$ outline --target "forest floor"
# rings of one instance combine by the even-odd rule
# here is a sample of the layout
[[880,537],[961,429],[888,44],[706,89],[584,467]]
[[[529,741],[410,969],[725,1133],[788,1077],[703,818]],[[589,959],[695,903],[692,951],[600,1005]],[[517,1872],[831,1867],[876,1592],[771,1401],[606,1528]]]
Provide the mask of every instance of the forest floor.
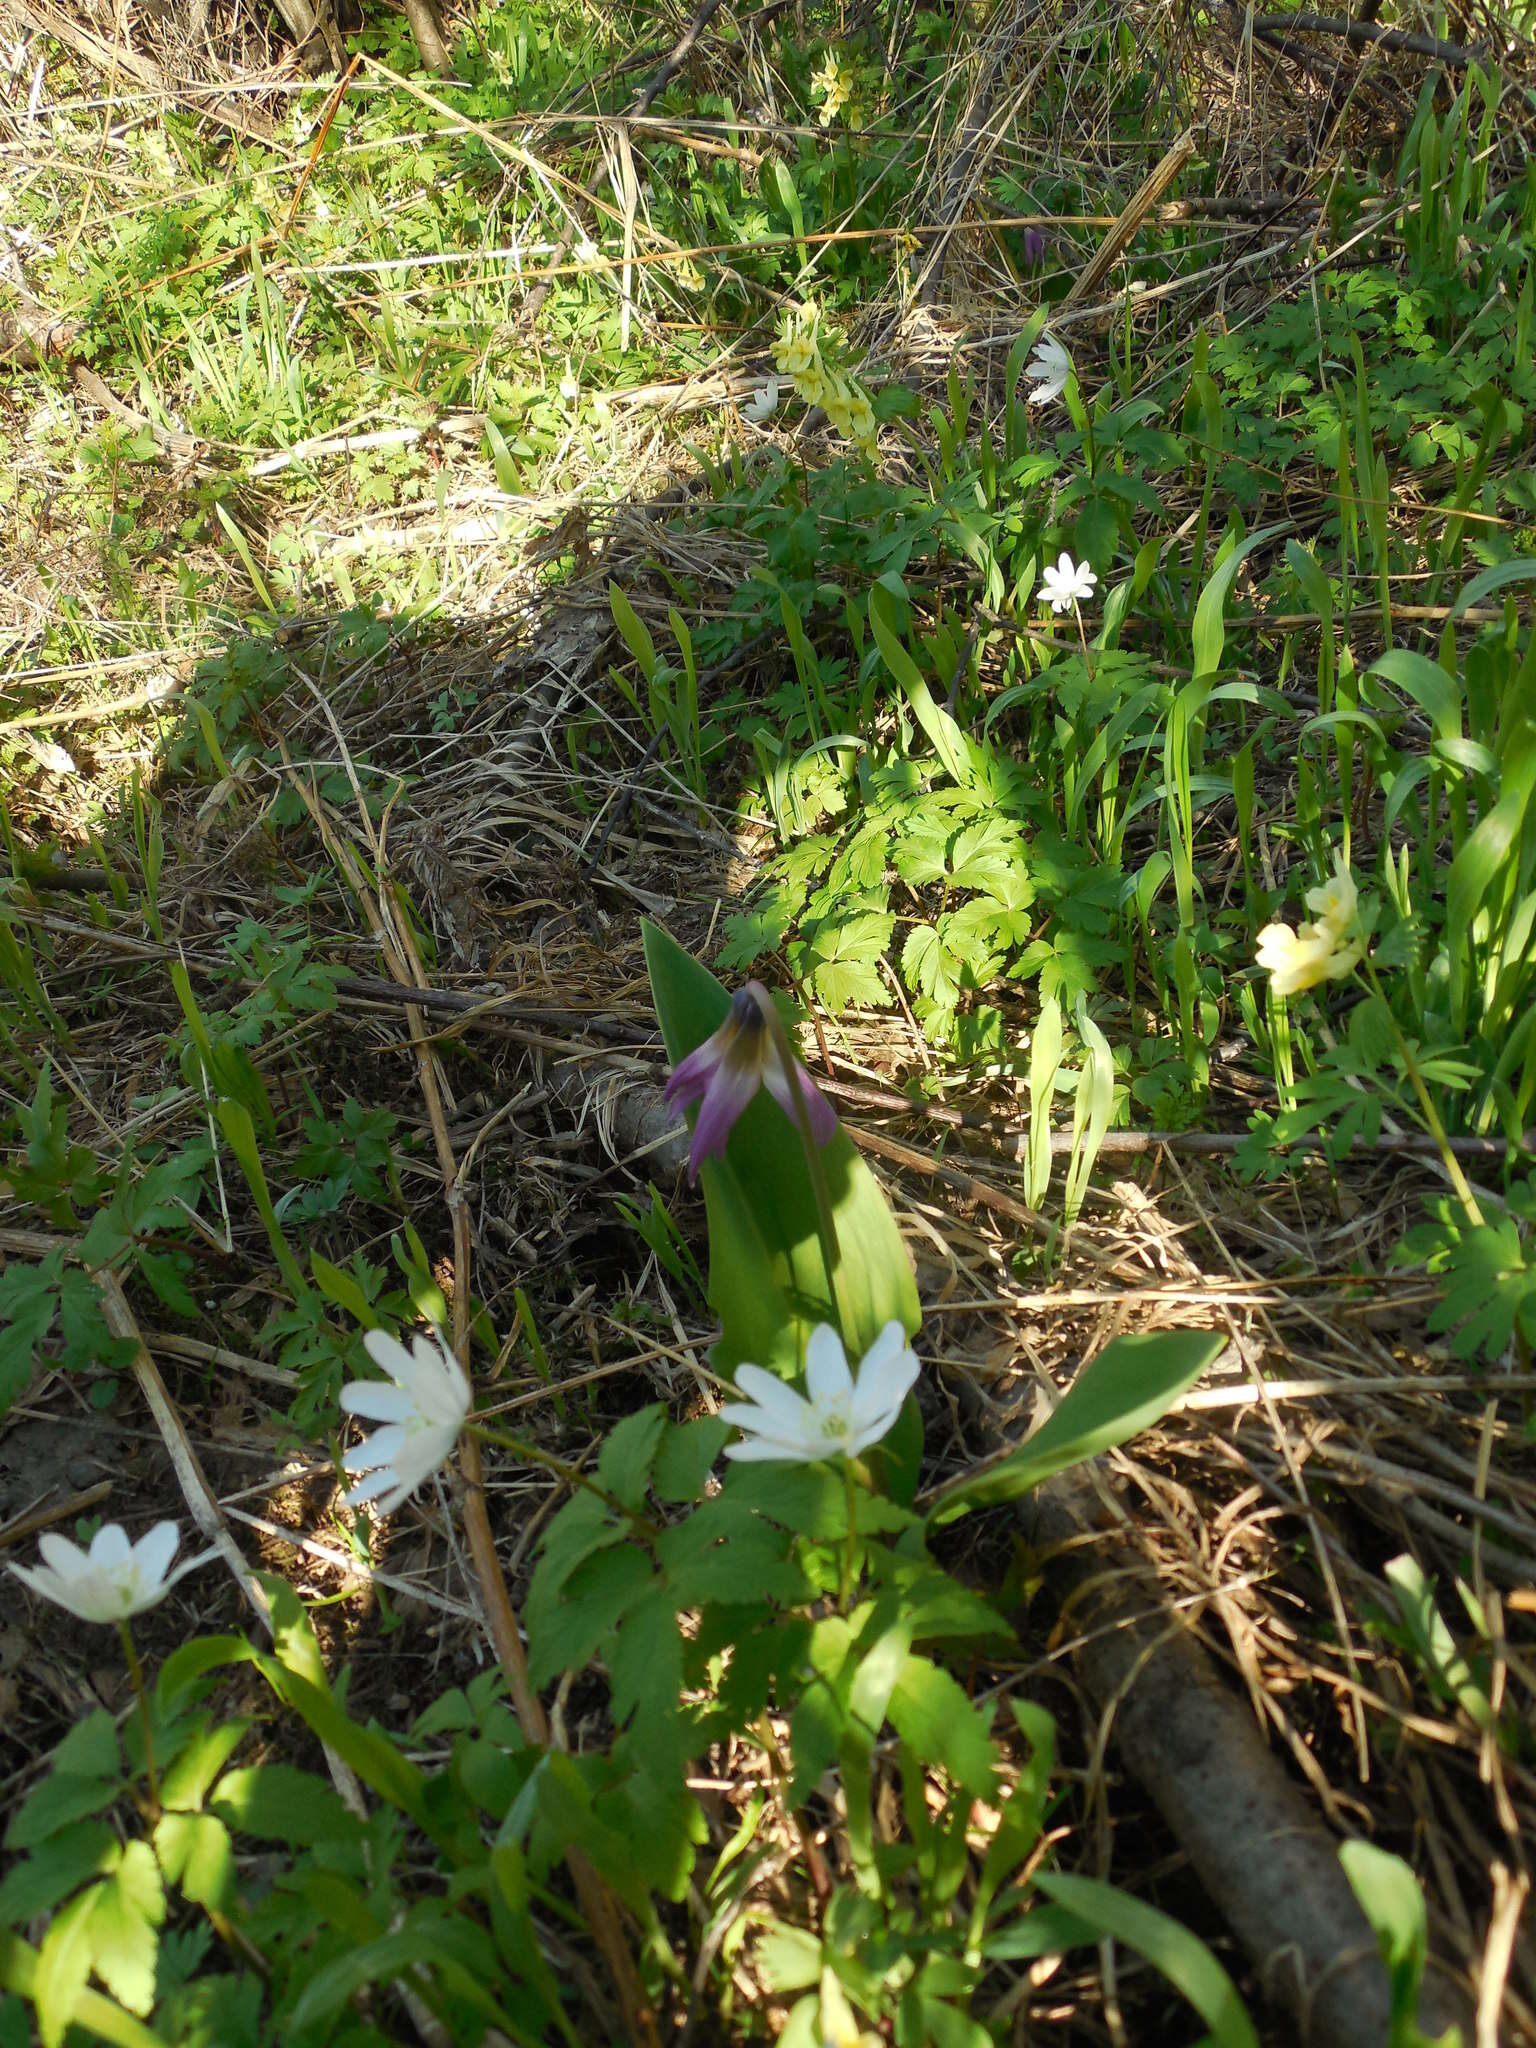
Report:
[[[330,1442],[363,1315],[466,1292],[493,1335],[477,1386],[494,1413],[574,1465],[639,1405],[714,1412],[702,1205],[685,1180],[641,942],[648,917],[733,983],[751,971],[797,1000],[804,1055],[892,1202],[919,1278],[928,1487],[997,1454],[1120,1333],[1195,1328],[1229,1339],[1217,1369],[1036,1524],[1026,1503],[973,1520],[943,1561],[1006,1606],[1016,1641],[961,1678],[1049,1708],[1060,1745],[1051,1854],[1162,1908],[1211,1944],[1270,2042],[1300,2038],[1283,1956],[1261,1954],[1120,1726],[1162,1641],[1177,1636],[1261,1738],[1319,1841],[1365,1835],[1412,1865],[1428,1906],[1432,2009],[1478,2044],[1536,2042],[1536,1949],[1523,1923],[1536,1818],[1536,1480],[1528,1301],[1531,827],[1518,809],[1502,843],[1513,881],[1472,883],[1477,825],[1515,798],[1532,626],[1536,68],[1528,20],[1484,10],[1306,28],[1231,7],[701,9],[695,18],[488,3],[452,22],[448,75],[421,70],[404,16],[347,38],[359,61],[315,81],[250,10],[0,1],[0,1254],[0,1550],[22,1557],[40,1528],[215,1511],[246,1562],[298,1587],[354,1714],[398,1732],[493,1663],[446,1493],[373,1525],[342,1511]],[[1121,2044],[1201,2038],[1164,1978],[1112,1940],[991,1970],[973,2008],[997,2039]],[[116,1658],[0,1573],[0,1774],[14,1803],[86,1710],[131,1700]],[[1414,943],[1386,997],[1331,983],[1291,1008],[1267,1004],[1253,946],[1342,853]],[[793,1999],[693,1894],[668,1922],[693,1984],[677,2028],[732,2042],[771,2036]],[[809,299],[879,415],[872,463],[774,368],[784,309]],[[514,1594],[565,1491],[547,1471],[491,1454],[486,1494]],[[202,1626],[253,1626],[236,1576],[191,1580],[144,1627],[151,1660]],[[710,1858],[765,1788],[750,1763],[715,1757],[704,1779]],[[1017,340],[1042,307],[1074,363],[1066,391],[1030,404]],[[550,1694],[570,1746],[603,1740],[605,1688],[577,1672]],[[816,1915],[817,1889],[787,1854],[742,1924]],[[1417,1049],[1480,1221],[1452,1183],[1388,1027]],[[1097,572],[1079,616],[1041,610],[1038,566],[1065,550]],[[878,586],[902,596],[917,697],[872,637]],[[1106,1689],[1092,1643],[1110,1625],[1143,1629],[1141,1662]],[[1041,1102],[1030,1047],[1054,998],[1066,1048]],[[958,729],[984,764],[969,789],[943,749]],[[455,1263],[454,1205],[468,1209],[472,1266]],[[844,1870],[834,1807],[820,1851]]]

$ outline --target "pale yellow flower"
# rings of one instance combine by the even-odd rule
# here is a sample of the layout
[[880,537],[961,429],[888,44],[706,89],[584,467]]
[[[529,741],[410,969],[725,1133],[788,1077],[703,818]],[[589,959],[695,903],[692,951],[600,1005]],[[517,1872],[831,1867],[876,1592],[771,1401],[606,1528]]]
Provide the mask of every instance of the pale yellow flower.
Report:
[[1295,929],[1276,921],[1259,932],[1256,956],[1259,967],[1270,974],[1272,990],[1277,997],[1286,997],[1348,974],[1363,955],[1364,944],[1357,931],[1358,893],[1351,872],[1340,856],[1335,856],[1335,873],[1327,882],[1308,889],[1305,899],[1316,920],[1302,923]]
[[1354,926],[1358,905],[1358,893],[1350,870],[1341,857],[1335,854],[1335,874],[1326,882],[1306,891],[1306,903],[1315,915],[1318,926],[1342,935]]

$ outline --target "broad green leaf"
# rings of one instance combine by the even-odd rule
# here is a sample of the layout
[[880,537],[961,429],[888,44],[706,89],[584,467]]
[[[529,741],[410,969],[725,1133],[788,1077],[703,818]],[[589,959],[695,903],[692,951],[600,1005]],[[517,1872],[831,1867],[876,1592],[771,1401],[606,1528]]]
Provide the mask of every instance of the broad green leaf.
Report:
[[1497,1727],[1497,1718],[1488,1695],[1476,1681],[1470,1665],[1456,1643],[1436,1604],[1433,1585],[1414,1556],[1404,1553],[1385,1564],[1384,1574],[1394,1591],[1400,1615],[1419,1656],[1440,1687],[1455,1699],[1479,1730],[1490,1731]]
[[977,1797],[989,1799],[994,1795],[998,1754],[990,1738],[987,1719],[950,1673],[923,1656],[909,1655],[888,1702],[887,1715],[904,1742],[927,1764],[941,1764],[960,1785]]
[[43,1937],[37,1956],[32,1991],[36,2007],[39,2033],[44,2048],[60,2048],[86,1986],[91,1966],[91,1922],[101,1886],[94,1886],[74,1897],[56,1914]]
[[711,1416],[668,1428],[652,1469],[652,1487],[658,1499],[675,1504],[691,1504],[698,1501],[710,1472],[731,1432],[728,1425]]
[[14,1864],[0,1883],[0,1924],[24,1924],[51,1909],[90,1878],[107,1873],[116,1863],[120,1843],[114,1830],[102,1821],[82,1820],[56,1831],[37,1852]]
[[209,1812],[168,1812],[161,1815],[154,1832],[154,1846],[165,1878],[193,1903],[213,1910],[227,1906],[236,1876],[232,1842],[225,1824]]
[[1527,555],[1490,567],[1471,579],[1458,595],[1449,615],[1453,621],[1466,610],[1497,590],[1507,587],[1515,582],[1536,580],[1536,560]]
[[901,638],[895,600],[889,588],[882,582],[870,587],[869,621],[883,661],[901,688],[917,720],[951,778],[964,789],[974,783],[975,771],[970,742],[949,712],[938,703]]
[[1460,2031],[1451,2027],[1436,2045],[1417,2026],[1419,1994],[1428,1954],[1427,1916],[1423,1895],[1410,1867],[1403,1860],[1365,1841],[1353,1840],[1340,1846],[1340,1861],[1354,1894],[1371,1925],[1388,1972],[1390,2004],[1390,2048],[1460,2048]]
[[1082,1371],[1050,1417],[1025,1443],[998,1462],[956,1480],[940,1490],[928,1512],[929,1526],[941,1526],[974,1509],[1019,1498],[1056,1473],[1129,1439],[1163,1415],[1221,1354],[1227,1340],[1215,1332],[1180,1330],[1117,1337]]
[[1436,737],[1442,740],[1458,739],[1462,732],[1461,693],[1455,680],[1438,663],[1413,650],[1395,647],[1388,650],[1371,665],[1365,674],[1381,676],[1408,695],[1429,720]]
[[630,1510],[638,1510],[645,1500],[650,1473],[667,1421],[665,1405],[656,1402],[621,1419],[609,1433],[600,1452],[596,1475],[598,1483]]
[[576,1567],[552,1595],[530,1596],[525,1612],[530,1644],[530,1674],[535,1685],[543,1685],[565,1671],[585,1667],[613,1628],[654,1582],[650,1557],[639,1547],[627,1543],[601,1550]]
[[[112,2048],[169,2048],[163,2036],[138,2021],[107,1998],[87,1989],[79,1992],[74,2002],[74,2017],[78,2025]],[[26,1999],[37,2000],[41,1961],[40,1953],[18,1935],[0,1927],[0,1989]]]
[[1240,566],[1250,555],[1284,529],[1283,522],[1259,530],[1233,549],[1207,581],[1197,602],[1192,632],[1193,650],[1193,678],[1197,681],[1210,681],[1219,669],[1224,645],[1224,606]]
[[650,633],[623,591],[616,583],[610,582],[608,591],[610,607],[617,628],[647,683],[653,681],[658,665],[658,660]]
[[[723,1327],[711,1361],[724,1374],[746,1359],[792,1378],[800,1370],[809,1333],[818,1322],[838,1320],[817,1232],[815,1201],[797,1128],[762,1090],[731,1132],[724,1158],[706,1162],[702,1171],[710,1241],[709,1300]],[[844,1335],[851,1362],[857,1363],[888,1320],[898,1321],[910,1336],[920,1327],[920,1308],[911,1264],[885,1197],[841,1128],[820,1153],[839,1241],[839,1293],[849,1319]],[[676,1063],[702,1043],[727,1018],[730,998],[725,988],[658,926],[646,921],[643,935],[652,989],[669,1059]]]
[[1037,1889],[1089,1925],[1097,1935],[1110,1935],[1150,1962],[1192,2005],[1208,2027],[1214,2048],[1260,2048],[1259,2038],[1233,1982],[1204,1943],[1176,1920],[1118,1889],[1094,1879],[1041,1870],[1033,1880]]
[[141,1839],[126,1843],[116,1873],[98,1888],[89,1926],[92,1967],[114,1997],[128,2010],[143,2017],[153,2009],[159,1939],[158,1930],[165,1917],[165,1903],[160,1871],[152,1848]]
[[237,1832],[296,1846],[358,1839],[362,1825],[330,1785],[310,1772],[279,1763],[234,1768],[223,1776],[209,1799],[209,1808]]

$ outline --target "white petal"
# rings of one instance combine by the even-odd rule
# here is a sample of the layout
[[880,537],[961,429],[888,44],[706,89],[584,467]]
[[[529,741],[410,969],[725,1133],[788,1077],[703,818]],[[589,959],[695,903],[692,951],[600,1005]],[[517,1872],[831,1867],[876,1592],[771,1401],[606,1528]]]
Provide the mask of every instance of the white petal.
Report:
[[338,1405],[348,1414],[379,1422],[405,1422],[417,1411],[412,1394],[396,1383],[354,1382],[342,1387]]
[[76,1544],[54,1531],[47,1531],[39,1536],[38,1547],[46,1568],[59,1583],[67,1583],[89,1568],[87,1553]]
[[380,1428],[346,1451],[342,1459],[343,1469],[349,1472],[367,1470],[391,1462],[403,1452],[407,1439],[407,1431],[403,1425],[391,1424]]
[[92,1566],[113,1570],[128,1564],[132,1549],[126,1531],[120,1523],[106,1523],[97,1531],[89,1549],[89,1561]]
[[364,1348],[377,1366],[391,1379],[401,1382],[409,1375],[411,1368],[410,1352],[395,1337],[380,1329],[366,1331],[363,1340]]
[[162,1585],[180,1541],[179,1528],[173,1520],[163,1520],[147,1532],[134,1547],[133,1561],[145,1584]]
[[814,1450],[804,1447],[788,1447],[753,1438],[745,1438],[739,1441],[725,1446],[724,1455],[728,1458],[742,1462],[779,1462],[802,1463],[816,1462],[828,1454],[828,1446],[822,1442]]
[[814,1410],[804,1398],[775,1375],[755,1365],[745,1364],[737,1368],[735,1379],[737,1388],[751,1399],[760,1411],[759,1426],[777,1429],[798,1437],[815,1424]]
[[836,1330],[827,1324],[820,1324],[813,1331],[807,1346],[805,1377],[808,1392],[813,1403],[821,1409],[838,1400],[847,1398],[852,1394],[854,1385],[842,1342]]
[[[343,1506],[357,1506],[377,1499],[396,1487],[396,1476],[392,1467],[385,1467],[350,1489],[341,1496]],[[385,1508],[384,1512],[393,1512],[392,1506]]]

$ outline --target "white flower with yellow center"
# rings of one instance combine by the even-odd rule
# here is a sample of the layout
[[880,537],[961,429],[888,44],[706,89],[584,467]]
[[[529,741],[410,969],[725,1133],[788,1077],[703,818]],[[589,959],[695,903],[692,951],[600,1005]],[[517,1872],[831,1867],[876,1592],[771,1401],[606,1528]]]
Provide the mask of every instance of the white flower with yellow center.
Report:
[[819,1462],[840,1454],[849,1457],[884,1438],[892,1426],[921,1368],[900,1322],[889,1321],[869,1348],[855,1376],[849,1369],[842,1341],[830,1324],[817,1325],[807,1344],[804,1397],[764,1368],[744,1363],[736,1369],[735,1385],[749,1400],[721,1406],[721,1419],[743,1430],[743,1441],[726,1446],[726,1457],[744,1461]]
[[160,1603],[177,1580],[215,1555],[211,1550],[183,1560],[173,1571],[170,1566],[180,1540],[176,1522],[165,1519],[132,1544],[121,1524],[106,1523],[96,1532],[88,1551],[53,1531],[39,1537],[40,1565],[33,1567],[10,1565],[11,1571],[33,1591],[86,1621],[98,1623],[121,1622]]
[[364,1347],[390,1383],[352,1382],[342,1389],[339,1402],[344,1412],[385,1424],[345,1453],[341,1462],[346,1472],[371,1474],[342,1497],[345,1505],[353,1506],[377,1499],[381,1514],[393,1513],[423,1481],[431,1477],[452,1453],[472,1404],[471,1388],[454,1354],[436,1332],[419,1334],[409,1349],[382,1330],[371,1330],[364,1336]]

